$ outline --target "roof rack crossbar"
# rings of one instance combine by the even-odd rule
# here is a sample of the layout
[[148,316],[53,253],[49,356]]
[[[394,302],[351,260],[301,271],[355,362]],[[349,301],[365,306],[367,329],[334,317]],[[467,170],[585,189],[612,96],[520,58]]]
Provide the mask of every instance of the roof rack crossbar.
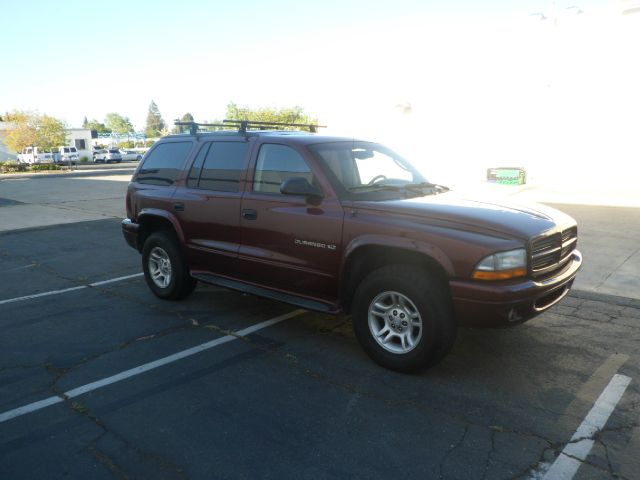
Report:
[[189,132],[193,135],[197,134],[199,127],[211,127],[226,128],[230,128],[230,125],[225,124],[221,123],[200,123],[185,121],[175,121],[174,124],[176,126],[184,126],[189,127]]
[[250,120],[226,120],[226,119],[222,121],[227,124],[234,124],[239,125],[240,132],[246,132],[248,128],[254,126],[258,126],[262,127],[269,126],[279,127],[281,126],[286,127],[290,127],[307,128],[311,133],[316,133],[318,128],[326,128],[326,126],[314,124],[285,123],[279,122],[252,121]]
[[279,122],[270,122],[241,120],[229,120],[225,119],[222,123],[201,123],[185,121],[174,121],[174,126],[189,127],[190,134],[196,135],[200,127],[234,128],[238,128],[239,133],[246,133],[250,127],[290,127],[307,128],[311,133],[316,133],[318,128],[326,128],[326,126],[314,124],[283,123]]

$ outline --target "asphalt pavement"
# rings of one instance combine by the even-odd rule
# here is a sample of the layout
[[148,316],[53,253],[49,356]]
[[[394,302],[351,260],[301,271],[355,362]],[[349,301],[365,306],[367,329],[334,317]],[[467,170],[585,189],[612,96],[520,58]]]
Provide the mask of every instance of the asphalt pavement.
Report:
[[[127,175],[102,171],[87,176],[0,180],[0,297],[0,478],[203,478],[432,478],[471,479],[532,478],[640,479],[640,389],[640,301],[622,289],[612,296],[627,268],[634,276],[635,245],[621,241],[636,233],[638,209],[600,206],[562,205],[580,221],[580,245],[585,257],[584,282],[559,304],[536,319],[515,328],[499,330],[461,329],[452,353],[435,368],[417,375],[402,375],[378,367],[361,351],[348,319],[300,311],[288,305],[200,284],[185,302],[166,302],[153,297],[140,274],[140,255],[124,243],[119,226]],[[34,221],[27,207],[46,211],[40,224]],[[626,251],[613,261],[612,253]]]

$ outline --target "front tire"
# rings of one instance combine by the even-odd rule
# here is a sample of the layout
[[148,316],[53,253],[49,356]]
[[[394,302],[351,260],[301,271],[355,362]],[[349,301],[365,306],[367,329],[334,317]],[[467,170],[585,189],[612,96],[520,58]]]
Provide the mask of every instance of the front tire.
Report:
[[174,300],[186,298],[195,288],[197,281],[190,276],[187,265],[177,243],[174,235],[166,231],[160,231],[154,233],[147,238],[144,244],[142,258],[144,275],[148,286],[156,296],[163,299]]
[[425,270],[416,267],[401,265],[393,265],[380,268],[366,277],[357,288],[354,296],[352,321],[357,339],[367,354],[377,363],[386,368],[403,372],[409,372],[424,369],[438,362],[450,349],[455,339],[456,326],[450,302],[443,286]]

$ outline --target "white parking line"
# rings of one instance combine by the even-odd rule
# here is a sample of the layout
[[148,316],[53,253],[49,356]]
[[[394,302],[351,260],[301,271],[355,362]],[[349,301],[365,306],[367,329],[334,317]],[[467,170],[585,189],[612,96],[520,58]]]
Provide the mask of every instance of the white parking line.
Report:
[[603,428],[622,397],[631,380],[629,376],[615,374],[597,400],[589,413],[573,435],[571,440],[544,475],[543,480],[572,479],[590,452],[594,444],[594,435]]
[[80,286],[72,287],[66,289],[50,291],[31,295],[2,300],[0,300],[0,305],[23,301],[42,297],[61,294],[79,290],[94,287],[125,280],[142,276],[143,272],[135,274],[124,276]]
[[60,395],[53,396],[0,414],[0,423],[25,415],[78,396],[135,376],[207,350],[232,341],[296,316],[306,312],[306,310],[299,309],[289,313],[264,321],[241,330],[232,335],[227,335],[194,347],[119,373],[114,375],[70,390]]

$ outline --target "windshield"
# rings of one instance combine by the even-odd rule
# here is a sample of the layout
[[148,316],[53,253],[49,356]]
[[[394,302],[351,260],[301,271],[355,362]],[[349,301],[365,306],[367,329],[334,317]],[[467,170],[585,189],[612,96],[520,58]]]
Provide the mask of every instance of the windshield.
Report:
[[406,187],[426,187],[431,185],[410,163],[396,153],[380,144],[354,141],[344,141],[310,145],[310,149],[320,161],[326,171],[337,187],[338,192],[344,195],[360,198],[365,197],[375,199],[404,198],[408,196],[425,195],[420,189]]

